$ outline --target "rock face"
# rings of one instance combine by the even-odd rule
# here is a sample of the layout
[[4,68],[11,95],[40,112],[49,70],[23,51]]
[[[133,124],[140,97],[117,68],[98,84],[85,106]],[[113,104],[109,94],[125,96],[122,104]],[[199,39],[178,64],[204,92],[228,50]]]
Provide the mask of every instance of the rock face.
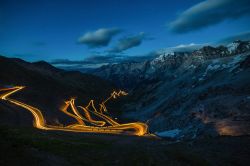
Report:
[[[94,99],[99,102],[108,97],[114,88],[109,82],[95,76],[78,72],[70,72],[58,69],[45,62],[41,61],[42,62],[29,63],[19,59],[7,58],[0,55],[0,88],[8,86],[26,86],[26,88],[11,97],[37,107],[42,110],[48,124],[57,124],[55,123],[69,124],[76,121],[75,120],[66,115],[59,110],[64,103],[65,100],[68,100],[74,97],[78,105],[86,105],[90,99]],[[28,124],[30,126],[32,123],[32,117],[28,111],[18,108],[16,108],[2,101],[1,100],[0,105],[1,114],[0,119],[0,123],[24,125]]]
[[182,138],[193,138],[206,136],[223,135],[239,135],[250,134],[250,53],[250,42],[237,41],[227,46],[223,46],[215,47],[207,46],[191,53],[181,53],[163,54],[153,60],[137,63],[130,63],[116,64],[104,66],[92,73],[114,82],[116,85],[131,91],[124,107],[123,117],[144,121],[149,123],[151,132],[156,132],[158,133],[175,130],[181,131],[175,137]]

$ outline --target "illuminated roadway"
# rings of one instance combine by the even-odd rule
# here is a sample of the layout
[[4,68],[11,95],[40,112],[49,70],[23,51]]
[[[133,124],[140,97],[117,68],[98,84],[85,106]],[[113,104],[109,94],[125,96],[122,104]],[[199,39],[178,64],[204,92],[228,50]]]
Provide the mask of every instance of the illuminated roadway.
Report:
[[[31,112],[34,118],[34,127],[44,130],[55,130],[75,132],[99,133],[118,134],[122,134],[142,136],[148,134],[148,126],[144,123],[139,122],[120,124],[104,113],[108,111],[107,110],[105,103],[112,99],[116,99],[117,97],[127,95],[127,93],[123,91],[115,92],[115,91],[105,100],[99,104],[99,110],[95,108],[94,100],[90,101],[87,106],[75,106],[75,98],[65,102],[65,104],[60,110],[69,116],[76,119],[77,123],[70,125],[64,127],[60,126],[46,124],[46,122],[41,111],[41,110],[25,103],[9,98],[9,96],[25,88],[24,86],[16,86],[11,88],[6,88],[0,89],[0,92],[4,92],[0,97],[0,99],[7,101],[13,104],[23,108]],[[91,117],[91,113],[92,114],[102,120],[96,120]],[[86,123],[90,124],[92,125],[86,125]]]

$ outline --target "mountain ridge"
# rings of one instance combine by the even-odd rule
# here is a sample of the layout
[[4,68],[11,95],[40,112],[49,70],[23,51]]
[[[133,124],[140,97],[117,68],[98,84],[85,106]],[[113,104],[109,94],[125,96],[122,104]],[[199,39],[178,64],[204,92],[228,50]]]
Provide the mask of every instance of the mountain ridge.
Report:
[[[171,53],[163,51],[159,56],[152,60],[148,60],[141,62],[126,62],[122,63],[105,65],[95,70],[90,71],[89,73],[99,76],[107,80],[111,80],[113,82],[118,86],[122,88],[130,89],[137,85],[140,81],[145,80],[142,78],[153,77],[153,75],[149,76],[150,73],[154,73],[156,67],[162,68],[173,65],[177,65],[191,56],[193,58],[201,61],[223,57],[227,57],[232,56],[250,51],[250,41],[244,41],[236,40],[236,41],[225,46],[221,45],[216,47],[209,46],[205,46],[200,49],[190,52],[171,52]],[[130,81],[125,79],[130,77],[132,77]],[[128,83],[130,85],[126,85],[122,82]],[[136,81],[131,83],[131,80]],[[124,76],[125,80],[122,79]]]
[[[111,83],[100,78],[89,74],[84,74],[77,71],[67,71],[60,69],[58,69],[46,62],[36,62],[32,63],[16,58],[8,58],[0,55],[0,87],[26,86],[25,89],[13,95],[13,98],[37,107],[42,110],[45,117],[49,124],[70,124],[75,120],[67,116],[59,110],[64,103],[64,101],[71,99],[73,97],[77,99],[76,102],[82,105],[86,105],[91,99],[96,100],[97,103],[108,97],[113,90],[117,88],[111,84]],[[1,100],[0,107],[2,111],[0,122],[2,123],[10,124],[8,119],[12,119],[11,122],[23,125],[22,123],[28,121],[30,125],[32,118],[30,115],[25,116],[26,112],[23,112],[24,116],[19,112],[24,110],[10,106]]]
[[173,131],[181,131],[176,133],[174,137],[181,138],[193,138],[206,136],[223,135],[250,135],[250,125],[249,121],[250,113],[250,67],[250,41],[237,41],[227,46],[223,46],[215,47],[207,46],[190,53],[184,52],[178,52],[170,54],[163,54],[151,61],[146,61],[138,63],[127,63],[115,64],[101,67],[92,73],[111,81],[118,86],[130,90],[130,96],[128,96],[126,103],[123,108],[124,112],[123,117],[134,119],[138,119],[141,121],[147,121],[152,132],[157,132],[159,135]]

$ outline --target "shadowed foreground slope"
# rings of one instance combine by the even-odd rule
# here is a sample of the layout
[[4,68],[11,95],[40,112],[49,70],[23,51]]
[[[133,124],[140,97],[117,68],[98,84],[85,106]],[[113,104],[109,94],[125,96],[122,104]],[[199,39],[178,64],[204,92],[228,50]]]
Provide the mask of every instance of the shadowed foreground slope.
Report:
[[247,165],[250,161],[249,157],[250,151],[250,137],[221,137],[201,139],[191,142],[174,143],[170,141],[164,140],[140,137],[109,135],[102,135],[75,133],[55,132],[46,132],[31,128],[9,128],[5,126],[0,126],[0,140],[1,146],[0,165],[39,165],[43,166],[56,165],[64,166],[71,165],[141,165],[145,166],[150,165]]
[[[74,122],[74,119],[69,117],[59,110],[64,105],[64,101],[69,100],[72,98],[76,98],[77,104],[85,106],[92,98],[98,103],[110,95],[111,92],[115,89],[109,82],[105,81],[98,77],[87,74],[83,74],[79,72],[68,72],[54,67],[45,62],[38,62],[32,63],[26,62],[20,59],[8,58],[0,56],[0,88],[18,86],[26,86],[24,91],[13,94],[13,98],[22,102],[29,104],[42,110],[48,124],[62,124]],[[1,112],[0,123],[10,124],[9,121],[14,122],[14,124],[23,125],[28,122],[32,122],[32,117],[23,113],[19,113],[18,109],[1,102],[0,105]]]

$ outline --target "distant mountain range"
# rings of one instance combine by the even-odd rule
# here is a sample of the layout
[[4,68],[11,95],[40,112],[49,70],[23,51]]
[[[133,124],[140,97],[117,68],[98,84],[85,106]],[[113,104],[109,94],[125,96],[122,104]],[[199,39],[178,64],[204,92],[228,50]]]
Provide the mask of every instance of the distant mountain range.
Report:
[[191,52],[163,52],[157,57],[151,60],[146,60],[142,62],[128,62],[124,63],[114,64],[105,65],[95,70],[89,71],[90,73],[101,77],[107,80],[110,80],[115,83],[118,87],[129,89],[133,89],[138,84],[142,81],[154,79],[160,73],[164,72],[175,65],[178,65],[187,59],[200,59],[206,60],[218,58],[223,57],[228,57],[236,55],[250,51],[250,45],[249,41],[236,41],[225,46],[221,45],[222,46],[215,47],[209,46],[205,46],[198,50]]
[[113,82],[119,87],[124,88],[130,91],[130,95],[127,99],[126,104],[123,105],[123,117],[144,121],[148,121],[151,131],[156,132],[160,135],[182,138],[194,138],[207,135],[211,136],[219,134],[224,135],[239,135],[250,134],[250,41],[236,41],[228,45],[216,47],[206,46],[198,50],[191,52],[162,53],[160,56],[152,60],[148,60],[143,62],[131,62],[107,65],[97,69],[91,73]]

